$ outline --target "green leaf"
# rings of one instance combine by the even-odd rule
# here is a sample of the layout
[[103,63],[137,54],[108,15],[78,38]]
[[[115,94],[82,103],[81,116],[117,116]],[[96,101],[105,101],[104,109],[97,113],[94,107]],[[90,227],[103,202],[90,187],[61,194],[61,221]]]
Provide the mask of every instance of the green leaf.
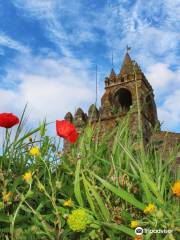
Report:
[[115,229],[114,230],[122,232],[132,237],[135,237],[136,236],[135,231],[121,224],[122,225],[119,225],[111,223],[102,223],[102,225],[111,229]]
[[0,222],[9,223],[10,223],[10,220],[8,216],[4,214],[1,213],[0,216]]
[[121,217],[125,220],[130,221],[134,218],[131,216],[131,214],[124,210],[121,211]]
[[118,188],[114,186],[105,180],[98,176],[92,172],[91,171],[92,176],[93,174],[95,178],[101,182],[104,186],[105,187],[111,191],[124,200],[129,203],[133,205],[137,208],[141,210],[144,210],[145,206],[146,208],[145,204],[142,203],[138,200],[131,194],[127,192],[121,188],[120,187]]
[[158,203],[163,204],[164,204],[164,201],[161,195],[160,191],[159,191],[157,186],[146,173],[142,173],[142,174],[144,178],[144,179],[148,185],[152,192],[153,192],[157,199]]
[[31,213],[32,212],[29,208],[24,205],[23,206],[22,204],[21,209],[27,213]]
[[95,206],[92,198],[91,197],[90,192],[88,186],[87,180],[85,179],[84,175],[82,175],[83,179],[83,183],[84,185],[85,191],[89,205],[90,205],[92,211],[97,218],[98,218],[95,208]]
[[42,209],[46,206],[49,201],[49,199],[43,199],[45,200],[41,200],[41,201],[37,208],[36,207],[36,212],[40,212],[41,210]]
[[87,180],[85,180],[87,185],[87,186],[93,195],[96,200],[97,203],[104,219],[105,221],[109,221],[110,219],[110,215],[109,211],[103,202],[102,198],[100,196],[96,190],[95,190],[94,186],[90,184]]
[[148,185],[147,187],[147,182],[146,182],[143,174],[141,174],[142,182],[141,184],[146,196],[146,199],[148,203],[152,202],[152,199],[153,197],[150,191],[149,190]]
[[45,134],[46,132],[46,119],[44,119],[40,126],[40,134],[42,138]]
[[78,160],[77,162],[75,174],[74,189],[74,193],[76,198],[78,202],[81,207],[84,207],[84,205],[81,193],[80,184],[80,174],[81,160]]

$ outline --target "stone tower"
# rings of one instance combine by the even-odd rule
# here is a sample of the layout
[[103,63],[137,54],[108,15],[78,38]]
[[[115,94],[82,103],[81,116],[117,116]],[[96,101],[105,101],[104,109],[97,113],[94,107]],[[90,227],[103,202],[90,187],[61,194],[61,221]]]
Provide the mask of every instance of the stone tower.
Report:
[[136,135],[138,126],[138,107],[139,110],[143,132],[144,141],[148,142],[151,133],[151,129],[155,127],[158,123],[156,106],[155,104],[153,90],[150,84],[141,70],[138,64],[130,58],[128,51],[125,55],[120,71],[117,75],[112,68],[110,75],[105,80],[105,92],[101,100],[101,104],[100,113],[102,124],[105,126],[113,127],[118,119],[125,117],[129,111],[131,111],[130,118],[130,128],[135,136]]
[[[66,113],[65,119],[69,121],[74,123],[80,133],[89,121],[93,125],[100,121],[101,130],[101,134],[111,129],[129,113],[130,128],[132,135],[136,138],[139,127],[139,122],[141,122],[141,127],[143,135],[144,144],[148,143],[152,138],[164,141],[164,137],[167,133],[159,131],[158,135],[152,135],[152,129],[157,125],[158,127],[159,123],[157,116],[157,111],[152,87],[146,78],[140,67],[136,62],[132,60],[128,52],[126,52],[121,68],[119,73],[115,73],[114,69],[112,69],[110,75],[105,78],[105,91],[101,99],[101,105],[99,109],[93,104],[89,107],[88,114],[84,113],[82,109],[78,108],[73,118],[71,113]],[[179,142],[180,138],[180,134],[169,133],[168,138],[170,142],[176,137]],[[64,149],[68,148],[69,144],[65,141]]]

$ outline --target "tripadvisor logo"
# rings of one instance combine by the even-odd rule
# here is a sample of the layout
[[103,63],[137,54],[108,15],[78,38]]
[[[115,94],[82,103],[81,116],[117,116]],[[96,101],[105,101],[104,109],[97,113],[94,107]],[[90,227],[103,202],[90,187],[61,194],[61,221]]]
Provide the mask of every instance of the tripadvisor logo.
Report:
[[144,233],[169,233],[169,234],[173,232],[173,230],[169,229],[148,229],[146,228],[144,229],[140,227],[137,227],[135,230],[136,235],[142,235]]
[[136,235],[142,235],[143,233],[143,228],[139,227],[138,226],[135,230]]

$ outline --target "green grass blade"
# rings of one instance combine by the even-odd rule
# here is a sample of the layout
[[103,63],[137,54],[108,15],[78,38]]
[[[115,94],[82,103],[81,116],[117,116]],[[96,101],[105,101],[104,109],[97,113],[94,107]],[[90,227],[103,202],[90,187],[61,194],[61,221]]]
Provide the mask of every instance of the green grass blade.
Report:
[[156,197],[159,204],[164,204],[164,201],[159,190],[158,190],[157,186],[153,180],[145,173],[142,173],[144,179],[148,185],[149,187]]
[[91,185],[86,179],[86,183],[90,191],[93,195],[96,200],[96,201],[98,205],[104,220],[107,221],[111,220],[110,219],[110,215],[109,211],[103,202],[102,198],[100,196],[96,190],[95,189],[93,185]]
[[6,215],[1,213],[0,216],[0,223],[3,223],[1,222],[6,223],[10,223],[10,219],[9,216]]
[[115,229],[114,230],[122,232],[132,237],[135,237],[136,236],[135,231],[121,224],[122,225],[119,225],[111,223],[102,223],[102,225],[111,229]]
[[74,193],[76,198],[78,202],[81,207],[84,207],[83,199],[81,194],[80,181],[80,172],[81,164],[81,160],[78,160],[77,162],[75,174],[74,189]]
[[127,192],[121,188],[120,187],[118,188],[114,186],[105,180],[93,173],[91,173],[94,177],[102,183],[104,187],[105,187],[111,191],[124,200],[131,204],[137,208],[141,210],[144,210],[145,206],[146,205],[142,203],[138,200],[131,194]]
[[147,202],[149,203],[153,201],[152,200],[153,197],[150,191],[149,190],[147,183],[145,180],[144,176],[145,175],[141,174],[142,182],[141,184],[145,194]]
[[82,175],[83,179],[83,183],[84,185],[85,191],[89,205],[90,205],[92,211],[96,217],[97,219],[98,217],[98,216],[96,212],[95,206],[92,198],[90,194],[90,192],[88,186],[87,180],[86,180],[84,175]]

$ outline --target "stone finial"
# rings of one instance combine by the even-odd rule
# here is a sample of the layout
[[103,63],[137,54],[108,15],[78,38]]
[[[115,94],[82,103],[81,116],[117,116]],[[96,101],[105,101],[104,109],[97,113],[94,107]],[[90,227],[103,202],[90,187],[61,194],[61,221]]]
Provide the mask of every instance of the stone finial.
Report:
[[77,126],[81,126],[85,124],[87,120],[87,116],[86,115],[81,108],[78,108],[76,112],[74,118],[76,127]]
[[89,108],[88,113],[88,117],[90,121],[94,121],[98,120],[99,114],[99,112],[95,105],[96,104],[92,104]]
[[113,68],[112,68],[111,72],[108,78],[107,76],[105,79],[105,85],[106,87],[110,85],[112,83],[116,81],[116,74]]
[[81,116],[84,115],[84,111],[80,108],[79,108],[76,110],[75,117],[77,116]]
[[134,67],[135,72],[141,72],[141,68],[140,67],[137,63],[138,62],[135,62]]
[[114,80],[116,78],[116,74],[113,68],[112,68],[109,78],[109,79]]
[[116,82],[116,74],[113,68],[112,68],[109,78],[110,83],[112,83]]
[[65,115],[64,119],[70,122],[73,122],[73,117],[71,113],[72,112],[69,112]]

